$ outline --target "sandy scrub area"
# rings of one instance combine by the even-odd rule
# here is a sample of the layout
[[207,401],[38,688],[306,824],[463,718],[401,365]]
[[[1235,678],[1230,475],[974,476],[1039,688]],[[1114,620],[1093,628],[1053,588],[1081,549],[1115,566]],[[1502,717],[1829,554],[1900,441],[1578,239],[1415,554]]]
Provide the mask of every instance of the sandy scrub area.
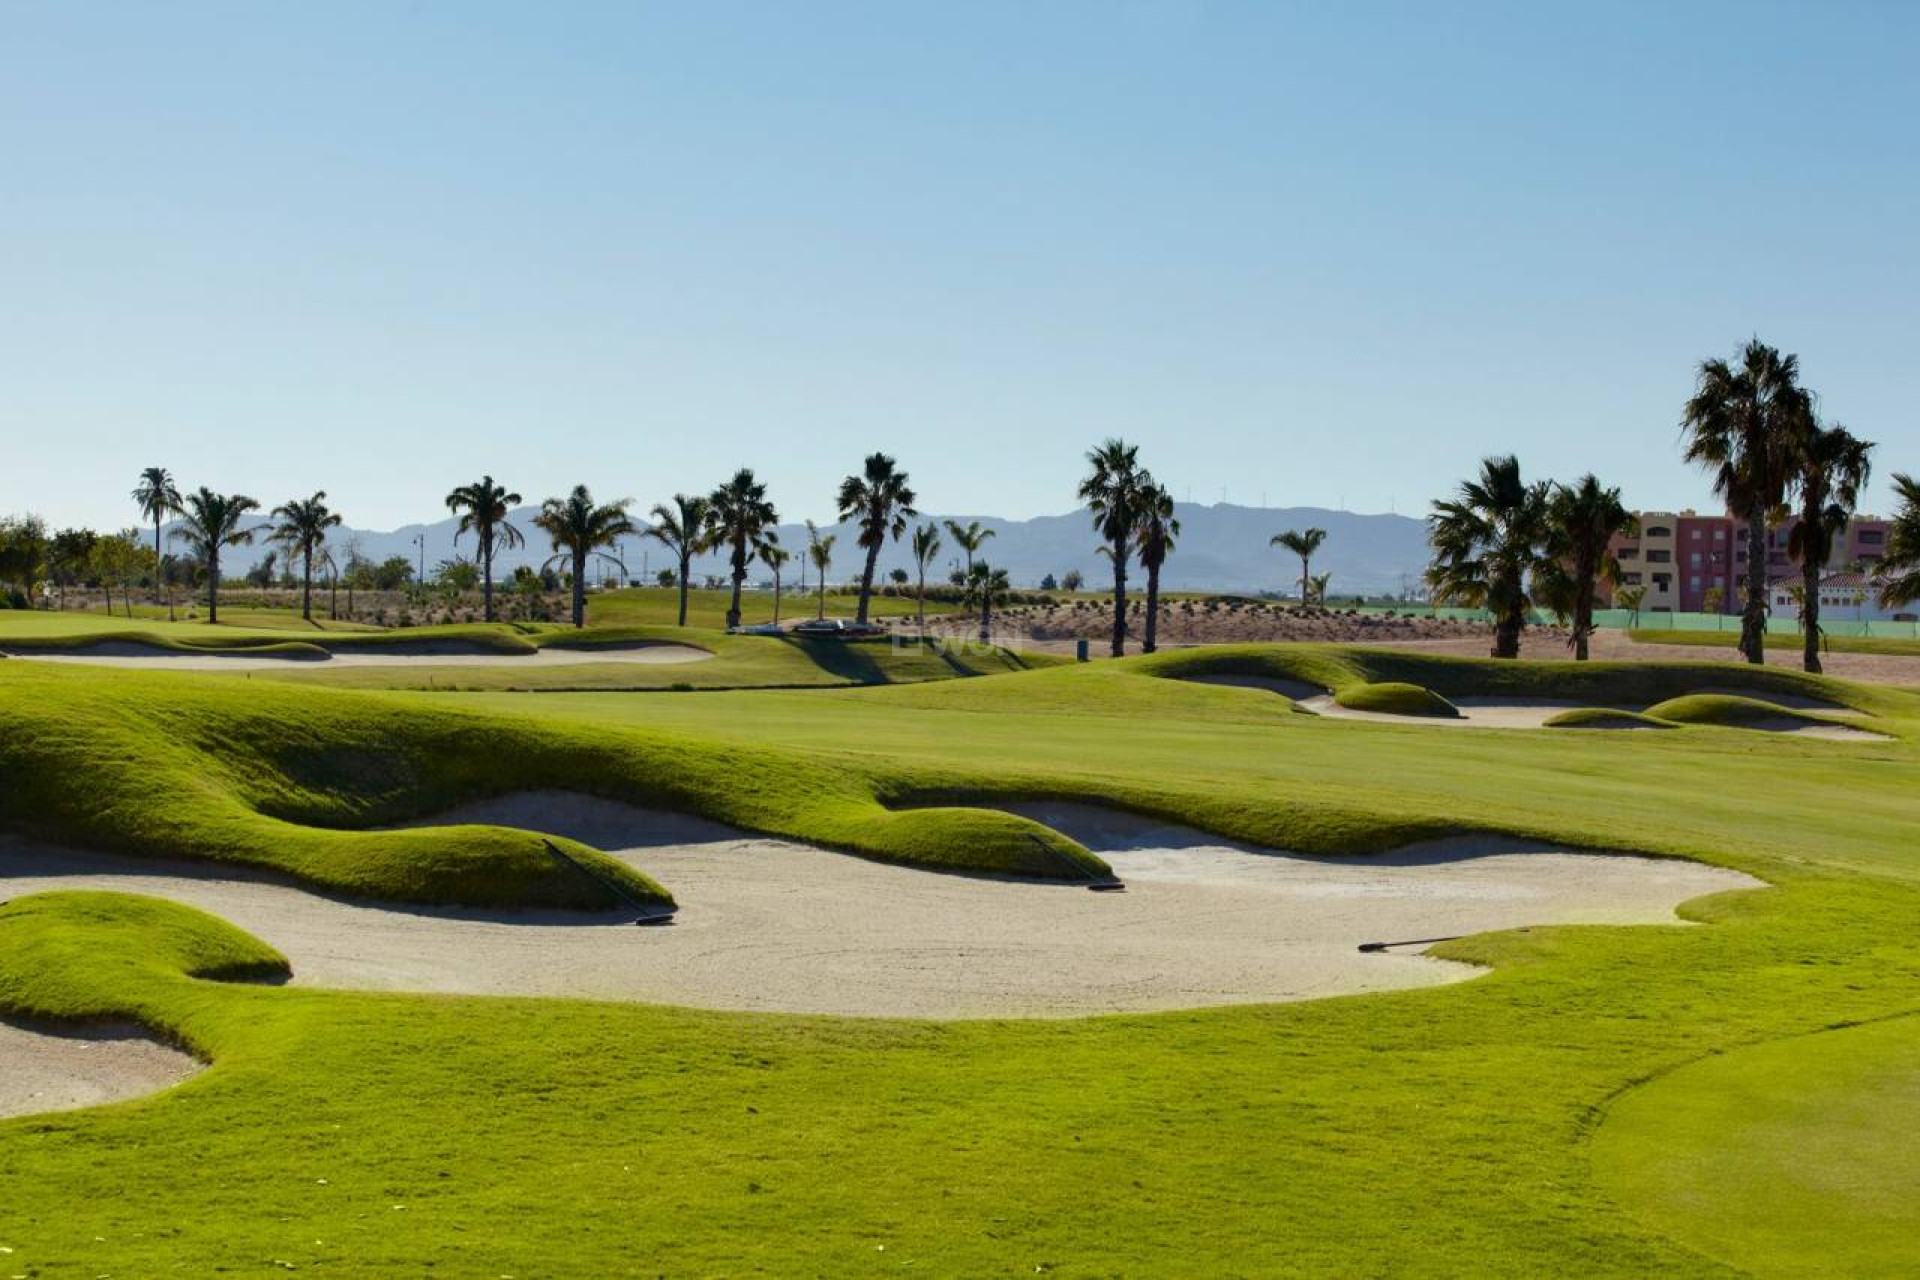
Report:
[[[1547,729],[1547,721],[1561,712],[1596,704],[1557,699],[1460,697],[1449,699],[1462,713],[1457,717],[1416,716],[1352,709],[1339,705],[1326,690],[1304,682],[1263,676],[1220,675],[1191,677],[1192,682],[1258,689],[1286,696],[1313,713],[1331,718],[1416,726],[1527,729]],[[1845,725],[1811,725],[1796,719],[1784,717],[1745,723],[1739,728],[1840,741],[1880,740],[1883,735]],[[1789,708],[1813,710],[1842,717],[1864,717],[1865,713],[1806,697],[1760,692],[1729,686],[1709,686],[1694,692],[1754,696]],[[1658,731],[1655,726],[1614,726],[1610,730]],[[1640,711],[1645,707],[1634,706],[1615,709]]]
[[692,646],[673,644],[621,645],[572,649],[544,648],[529,654],[477,653],[470,649],[428,645],[401,648],[338,651],[326,656],[260,656],[241,651],[188,653],[130,644],[109,643],[66,654],[18,652],[10,656],[31,660],[152,669],[233,671],[256,670],[283,670],[289,667],[322,663],[332,667],[499,667],[530,668],[625,663],[645,665],[690,663],[711,659],[714,654]]
[[[1302,607],[1261,600],[1175,600],[1160,605],[1156,626],[1156,642],[1164,648],[1204,644],[1264,642],[1380,643],[1393,640],[1470,639],[1486,631],[1482,624],[1414,616]],[[1000,610],[994,616],[994,630],[1016,646],[1071,653],[1076,640],[1088,639],[1099,653],[1111,638],[1112,604],[1082,600],[1053,606],[1021,606]],[[928,619],[927,633],[969,640],[977,634],[977,618],[961,613]],[[1144,601],[1137,596],[1129,601],[1129,649],[1137,649],[1146,621]],[[898,630],[918,630],[913,618],[881,619]]]
[[[1735,646],[1737,633],[1729,631],[1725,649],[1634,641],[1623,631],[1602,628],[1590,638],[1590,655],[1594,660],[1653,662],[1739,662]],[[1821,655],[1824,674],[1845,680],[1920,688],[1920,657],[1882,654],[1831,652]],[[1471,638],[1427,639],[1385,639],[1369,642],[1441,654],[1478,657],[1489,657],[1491,634],[1484,626]],[[1567,660],[1572,656],[1562,631],[1531,627],[1522,637],[1521,659]],[[1797,671],[1801,666],[1798,651],[1767,650],[1767,665]]]
[[646,927],[604,916],[407,909],[335,901],[228,869],[151,863],[0,838],[0,897],[81,886],[149,894],[195,904],[266,940],[291,958],[296,986],[602,998],[726,1009],[931,1018],[1053,1017],[1288,1000],[1431,985],[1472,977],[1478,970],[1421,956],[1417,943],[1383,954],[1360,954],[1360,943],[1414,940],[1549,923],[1674,923],[1673,906],[1695,896],[1758,883],[1739,873],[1679,861],[1578,853],[1506,840],[1451,841],[1364,859],[1322,860],[1251,849],[1188,829],[1078,805],[1021,806],[1105,855],[1129,885],[1126,893],[918,871],[735,831],[712,823],[557,793],[534,793],[465,807],[436,821],[501,823],[575,837],[625,857],[669,886],[681,906],[674,924]]
[[172,1086],[203,1069],[203,1064],[189,1055],[156,1042],[137,1026],[118,1025],[65,1028],[36,1028],[0,1021],[0,1118],[96,1105],[147,1094]]

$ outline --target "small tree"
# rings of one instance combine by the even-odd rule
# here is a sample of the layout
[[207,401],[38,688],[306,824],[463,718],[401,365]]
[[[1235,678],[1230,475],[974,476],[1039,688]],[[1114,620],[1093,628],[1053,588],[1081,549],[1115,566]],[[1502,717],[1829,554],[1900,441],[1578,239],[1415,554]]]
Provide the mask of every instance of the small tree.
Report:
[[836,534],[823,534],[812,520],[807,520],[806,525],[809,541],[807,555],[815,569],[818,580],[818,601],[817,618],[824,619],[824,603],[827,575],[831,565],[833,548],[837,538]]
[[925,636],[925,587],[927,570],[940,552],[942,543],[939,528],[930,522],[916,527],[911,539],[911,547],[917,570],[917,623],[920,634]]
[[992,637],[992,612],[995,605],[1004,601],[1009,593],[1009,583],[1007,571],[993,567],[986,561],[979,559],[968,573],[965,599],[968,605],[979,609],[979,641],[990,645]]
[[1082,590],[1084,586],[1084,576],[1078,568],[1065,571],[1060,580],[1060,588],[1064,591],[1070,593],[1076,593]]
[[758,553],[761,560],[773,573],[774,589],[772,621],[775,625],[779,624],[782,586],[782,568],[791,558],[791,553],[778,545],[777,536],[769,531],[767,539],[760,547]]

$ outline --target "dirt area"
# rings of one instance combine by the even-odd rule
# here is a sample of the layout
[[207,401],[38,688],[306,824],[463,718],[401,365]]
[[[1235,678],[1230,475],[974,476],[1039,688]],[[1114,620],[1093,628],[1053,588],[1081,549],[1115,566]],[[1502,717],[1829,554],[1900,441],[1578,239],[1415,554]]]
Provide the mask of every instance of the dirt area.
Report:
[[[1220,599],[1201,601],[1179,600],[1160,606],[1156,637],[1159,646],[1287,641],[1372,644],[1395,640],[1471,640],[1487,632],[1481,624],[1413,616],[1309,608],[1259,600]],[[1065,604],[1008,608],[994,613],[995,636],[1020,637],[1033,647],[1071,646],[1071,642],[1083,638],[1102,645],[1111,638],[1112,605],[1084,600]],[[928,621],[928,633],[968,640],[978,635],[978,617],[951,615]],[[1145,627],[1145,604],[1137,598],[1129,602],[1129,646],[1136,649]],[[886,620],[898,629],[914,630],[913,619]]]
[[338,902],[221,868],[150,863],[0,839],[0,897],[56,888],[92,887],[151,894],[199,905],[273,944],[292,959],[295,985],[617,999],[725,1009],[930,1018],[1054,1017],[1300,999],[1429,985],[1472,977],[1477,970],[1404,951],[1361,955],[1358,945],[1552,923],[1673,923],[1672,907],[1693,896],[1757,884],[1743,875],[1692,863],[1571,852],[1505,840],[1454,841],[1362,859],[1323,860],[1249,848],[1184,828],[1078,805],[1022,809],[1106,855],[1130,886],[1125,893],[918,871],[730,830],[707,822],[555,793],[535,793],[462,808],[435,821],[497,823],[570,836],[621,855],[669,886],[681,906],[674,924],[645,928],[604,916],[404,909]]
[[695,647],[670,643],[629,646],[602,646],[574,649],[544,648],[532,653],[477,653],[468,648],[450,650],[422,647],[334,652],[328,656],[265,656],[248,654],[243,651],[191,653],[120,643],[107,643],[70,653],[15,652],[11,656],[37,661],[174,670],[280,670],[292,666],[324,664],[330,667],[404,667],[408,666],[511,667],[515,669],[625,663],[643,665],[693,663],[713,658],[714,654]]
[[[1738,662],[1735,633],[1729,632],[1726,649],[1637,642],[1620,630],[1596,631],[1589,645],[1594,660],[1656,662]],[[1833,652],[1821,655],[1825,675],[1860,682],[1920,688],[1920,657],[1893,655]],[[1487,657],[1490,640],[1483,627],[1479,636],[1469,638],[1381,641],[1399,647],[1444,654]],[[1545,629],[1530,629],[1523,635],[1521,659],[1563,660],[1571,657],[1563,633]],[[1767,655],[1768,665],[1788,670],[1800,670],[1799,654],[1769,649]]]
[[31,1027],[0,1021],[0,1117],[92,1106],[153,1093],[178,1083],[201,1071],[204,1065],[189,1055],[156,1042],[139,1027],[130,1025],[98,1025],[71,1028]]

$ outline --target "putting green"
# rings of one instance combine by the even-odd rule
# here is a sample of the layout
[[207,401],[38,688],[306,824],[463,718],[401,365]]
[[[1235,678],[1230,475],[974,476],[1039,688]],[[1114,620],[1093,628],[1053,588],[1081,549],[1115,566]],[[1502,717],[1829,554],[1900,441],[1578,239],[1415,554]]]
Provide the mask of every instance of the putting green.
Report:
[[1717,1260],[1760,1275],[1912,1276],[1920,1260],[1920,1017],[1910,1016],[1735,1050],[1690,1064],[1622,1096],[1595,1138],[1594,1163],[1599,1182],[1639,1217]]

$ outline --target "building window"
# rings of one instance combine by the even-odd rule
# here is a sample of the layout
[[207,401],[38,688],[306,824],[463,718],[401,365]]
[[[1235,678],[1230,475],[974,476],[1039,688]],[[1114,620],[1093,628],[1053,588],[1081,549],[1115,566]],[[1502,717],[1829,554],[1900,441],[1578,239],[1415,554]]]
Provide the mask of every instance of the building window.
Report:
[[1672,530],[1668,527],[1655,525],[1645,530],[1645,536],[1652,538],[1670,538],[1672,535]]
[[1701,540],[1702,536],[1702,531],[1696,527],[1690,531],[1690,539],[1696,541]]
[[1860,544],[1884,544],[1884,530],[1876,529],[1861,529],[1856,536],[1856,542]]
[[1639,559],[1640,553],[1638,547],[1624,547],[1619,550],[1618,557],[1621,560],[1635,560]]
[[1671,563],[1672,553],[1666,550],[1649,550],[1645,556],[1648,563]]
[[1726,532],[1723,528],[1716,528],[1714,531],[1714,541],[1720,542],[1725,540]]
[[1697,591],[1701,589],[1702,583],[1702,578],[1698,575],[1693,575],[1690,579],[1690,586],[1692,590]]
[[1636,586],[1641,584],[1642,580],[1642,575],[1637,572],[1631,572],[1623,574],[1623,585]]
[[1702,555],[1698,552],[1694,552],[1690,554],[1690,567],[1699,568],[1702,562]]

